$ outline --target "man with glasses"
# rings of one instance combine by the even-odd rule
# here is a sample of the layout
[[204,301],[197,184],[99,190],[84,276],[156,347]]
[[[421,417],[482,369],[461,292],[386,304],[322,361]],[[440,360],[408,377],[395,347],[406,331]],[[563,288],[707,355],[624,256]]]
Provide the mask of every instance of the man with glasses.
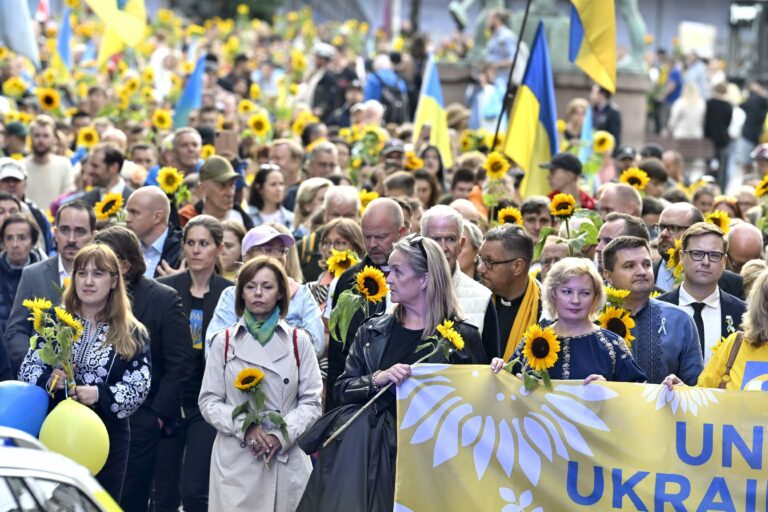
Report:
[[306,178],[317,177],[321,177],[326,178],[335,172],[338,165],[338,152],[336,146],[330,142],[320,142],[312,149],[308,155],[306,169]]
[[[655,283],[658,288],[665,291],[671,291],[675,285],[675,280],[672,270],[666,267],[669,260],[668,250],[675,247],[675,241],[680,239],[685,231],[694,224],[705,221],[701,211],[689,203],[674,203],[664,209],[659,218],[659,224],[655,227],[658,234],[658,251],[662,259],[654,264]],[[743,281],[740,275],[726,270],[722,274],[719,284],[720,288],[730,294],[742,299],[744,298],[743,289]]]
[[500,347],[498,335],[498,321],[490,290],[462,272],[457,263],[459,255],[466,241],[463,231],[463,218],[459,212],[445,205],[436,205],[426,211],[423,215],[420,222],[420,231],[425,237],[430,238],[439,244],[446,257],[453,280],[456,295],[468,322],[476,326],[481,334],[484,348],[489,362],[494,357],[500,357]]
[[5,333],[6,346],[11,360],[12,370],[15,376],[29,347],[29,340],[34,331],[27,308],[22,305],[23,300],[36,297],[45,298],[57,305],[60,301],[60,291],[71,274],[76,253],[91,241],[96,224],[95,213],[89,205],[79,200],[74,200],[61,206],[57,212],[54,236],[56,243],[58,254],[40,262],[24,268],[21,277]]
[[498,318],[501,349],[504,360],[509,360],[514,350],[522,339],[525,331],[529,325],[537,323],[541,314],[541,302],[540,285],[529,273],[533,257],[533,241],[521,226],[506,224],[489,230],[479,251],[480,264],[478,270],[482,284],[492,291]]
[[720,229],[712,223],[699,222],[687,229],[681,237],[682,253],[681,259],[684,267],[684,279],[681,285],[673,290],[660,296],[659,300],[678,305],[693,317],[698,332],[705,364],[711,358],[713,348],[717,345],[722,337],[726,337],[741,328],[742,316],[746,310],[745,302],[721,289],[718,285],[718,281],[725,269],[725,258],[728,248],[728,242]]

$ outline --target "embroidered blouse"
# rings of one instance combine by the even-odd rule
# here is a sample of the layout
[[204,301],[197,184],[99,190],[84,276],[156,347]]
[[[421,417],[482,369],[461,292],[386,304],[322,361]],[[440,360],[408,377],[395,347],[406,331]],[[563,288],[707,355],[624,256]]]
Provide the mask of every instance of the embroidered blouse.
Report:
[[[79,318],[84,327],[82,336],[74,346],[74,369],[76,384],[81,385],[97,386],[98,390],[98,401],[93,407],[101,417],[108,420],[125,419],[135,412],[147,397],[151,382],[151,362],[149,340],[145,336],[141,340],[141,349],[128,361],[117,355],[113,345],[105,343],[109,327],[107,323],[95,323]],[[29,349],[19,371],[19,379],[45,388],[53,369],[40,360],[37,350]],[[64,399],[64,392],[56,392],[55,402]],[[135,331],[133,336],[139,336]]]

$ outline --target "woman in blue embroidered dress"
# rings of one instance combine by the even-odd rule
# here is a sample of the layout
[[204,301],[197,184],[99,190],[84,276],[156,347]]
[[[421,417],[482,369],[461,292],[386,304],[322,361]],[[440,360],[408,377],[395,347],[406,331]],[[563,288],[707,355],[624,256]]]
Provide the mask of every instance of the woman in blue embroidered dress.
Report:
[[[646,376],[634,361],[624,340],[613,332],[598,327],[593,320],[605,300],[603,284],[592,262],[586,259],[569,257],[559,261],[552,266],[544,282],[542,293],[543,308],[546,316],[555,320],[551,325],[557,336],[561,346],[557,361],[548,371],[551,379],[583,379],[584,384],[595,381],[646,382]],[[494,358],[491,365],[494,372],[501,370],[505,363],[502,359]],[[511,359],[522,357],[524,341],[520,342]],[[522,368],[518,365],[512,372],[518,373]]]
[[29,349],[20,370],[19,379],[55,391],[52,406],[68,396],[93,409],[103,420],[109,434],[110,448],[106,463],[96,478],[116,501],[120,501],[127,463],[130,436],[129,418],[140,406],[149,392],[151,375],[150,354],[147,331],[133,316],[116,255],[108,246],[100,244],[91,244],[78,251],[73,265],[72,282],[63,293],[63,306],[83,323],[84,331],[74,346],[74,361],[75,383],[67,383],[68,388],[65,392],[66,374],[60,369],[51,367],[42,362],[36,350]]

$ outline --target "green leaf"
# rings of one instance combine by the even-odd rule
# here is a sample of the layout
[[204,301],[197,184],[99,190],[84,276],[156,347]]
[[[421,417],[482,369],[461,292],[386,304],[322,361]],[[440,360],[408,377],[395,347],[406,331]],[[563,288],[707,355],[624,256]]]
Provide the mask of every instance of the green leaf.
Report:
[[242,428],[242,432],[246,432],[252,425],[261,426],[263,422],[263,420],[261,416],[253,412],[249,412],[245,418]]
[[349,325],[354,315],[362,306],[363,298],[351,290],[344,290],[340,295],[337,303],[332,310],[329,325],[329,330],[333,338],[345,345],[348,333]]
[[550,227],[546,227],[541,229],[540,233],[540,237],[538,241],[534,247],[534,260],[537,261],[540,259],[541,252],[544,244],[548,236],[558,234],[558,230],[554,228]]
[[551,390],[552,390],[552,386],[551,379],[547,370],[542,370],[540,373],[543,380],[543,383],[546,389]]
[[30,338],[30,347],[32,351],[35,351],[37,348],[38,340],[39,336],[36,334]]
[[584,208],[579,208],[575,210],[573,217],[578,218],[586,218],[592,221],[593,224],[598,232],[601,227],[603,222],[598,212]]
[[256,411],[260,411],[264,410],[266,401],[266,396],[260,385],[250,391],[252,395],[254,400],[254,404]]
[[244,402],[235,408],[232,412],[232,420],[236,419],[239,415],[248,413],[249,411],[249,402],[248,401]]
[[279,414],[275,412],[269,412],[267,415],[268,419],[277,427],[278,427],[285,440],[289,439],[288,438],[287,424],[284,418]]

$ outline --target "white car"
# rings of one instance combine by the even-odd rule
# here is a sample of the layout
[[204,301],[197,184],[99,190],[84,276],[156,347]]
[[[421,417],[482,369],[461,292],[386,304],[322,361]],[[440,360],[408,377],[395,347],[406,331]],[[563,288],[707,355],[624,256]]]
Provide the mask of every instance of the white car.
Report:
[[46,512],[50,511],[73,512],[113,512],[122,510],[90,474],[86,468],[63,456],[47,450],[37,439],[22,431],[6,427],[0,427],[0,512]]

